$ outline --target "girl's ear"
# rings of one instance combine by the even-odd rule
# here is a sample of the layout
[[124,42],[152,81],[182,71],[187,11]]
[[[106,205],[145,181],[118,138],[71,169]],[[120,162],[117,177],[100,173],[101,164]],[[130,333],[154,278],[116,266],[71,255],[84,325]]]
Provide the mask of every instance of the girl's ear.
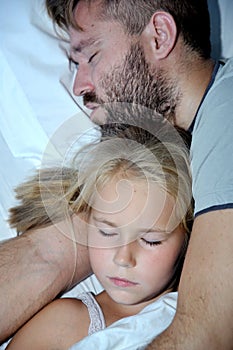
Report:
[[150,46],[153,51],[153,55],[158,59],[162,59],[167,57],[173,49],[175,45],[177,38],[177,29],[176,24],[173,17],[167,12],[162,11],[158,11],[153,14],[150,21],[145,29],[145,33],[147,37],[150,41]]

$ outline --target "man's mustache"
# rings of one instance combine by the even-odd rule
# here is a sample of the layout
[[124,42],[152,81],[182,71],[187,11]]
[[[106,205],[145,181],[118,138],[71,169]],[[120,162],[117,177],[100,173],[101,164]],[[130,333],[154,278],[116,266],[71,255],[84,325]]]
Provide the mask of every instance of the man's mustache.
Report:
[[103,104],[103,101],[100,100],[94,92],[88,92],[90,93],[86,93],[83,97],[83,102],[85,106],[88,102],[89,103]]

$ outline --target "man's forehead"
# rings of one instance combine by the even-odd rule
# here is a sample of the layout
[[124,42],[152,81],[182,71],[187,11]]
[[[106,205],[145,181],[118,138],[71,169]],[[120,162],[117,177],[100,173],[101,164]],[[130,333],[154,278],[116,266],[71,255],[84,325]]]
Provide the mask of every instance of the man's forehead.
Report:
[[90,26],[91,22],[93,23],[98,17],[100,13],[101,9],[102,0],[92,1],[83,0],[79,0],[74,10],[74,18],[77,25],[81,30],[85,29],[85,28]]
[[71,46],[72,52],[77,53],[81,52],[84,48],[93,46],[97,40],[97,35],[98,29],[102,22],[99,21],[97,13],[100,11],[97,5],[100,1],[88,1],[82,0],[78,2],[78,3],[74,11],[74,19],[77,27],[70,26],[69,31],[71,42]]

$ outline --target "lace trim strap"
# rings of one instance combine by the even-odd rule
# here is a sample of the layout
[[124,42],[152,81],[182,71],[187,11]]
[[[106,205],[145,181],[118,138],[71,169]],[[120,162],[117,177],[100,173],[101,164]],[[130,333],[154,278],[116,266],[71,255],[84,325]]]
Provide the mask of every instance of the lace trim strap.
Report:
[[96,332],[105,328],[106,328],[106,326],[104,316],[100,306],[97,302],[94,296],[91,292],[87,292],[89,293],[82,293],[77,296],[78,300],[79,299],[87,306],[89,314],[90,320],[90,324],[89,328],[88,335],[90,335]]

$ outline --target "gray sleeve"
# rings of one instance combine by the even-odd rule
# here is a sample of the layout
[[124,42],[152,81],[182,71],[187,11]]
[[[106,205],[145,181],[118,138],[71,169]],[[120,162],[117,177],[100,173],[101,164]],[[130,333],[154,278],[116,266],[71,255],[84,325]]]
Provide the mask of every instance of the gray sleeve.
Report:
[[230,64],[228,69],[222,68],[220,75],[205,99],[203,104],[200,109],[195,123],[191,148],[191,162],[193,181],[193,194],[195,202],[195,215],[208,211],[226,208],[233,208],[233,64]]

